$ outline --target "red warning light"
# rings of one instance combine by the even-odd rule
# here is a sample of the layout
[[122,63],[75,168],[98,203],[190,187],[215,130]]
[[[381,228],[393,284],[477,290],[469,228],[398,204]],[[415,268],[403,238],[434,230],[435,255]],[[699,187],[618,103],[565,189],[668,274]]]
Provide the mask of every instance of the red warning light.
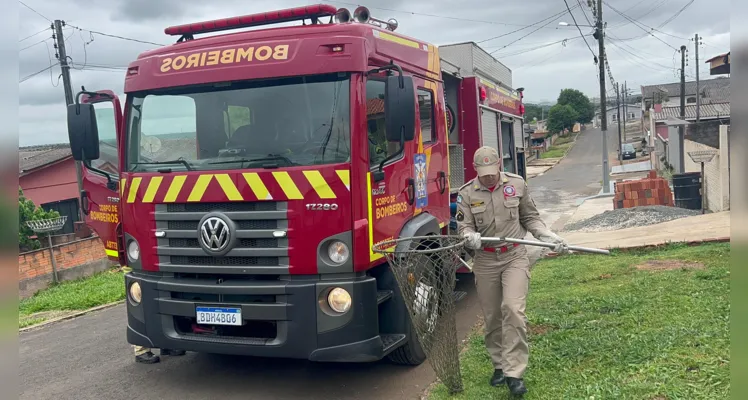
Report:
[[486,100],[487,96],[487,93],[485,88],[481,86],[480,88],[479,86],[479,98],[481,102]]

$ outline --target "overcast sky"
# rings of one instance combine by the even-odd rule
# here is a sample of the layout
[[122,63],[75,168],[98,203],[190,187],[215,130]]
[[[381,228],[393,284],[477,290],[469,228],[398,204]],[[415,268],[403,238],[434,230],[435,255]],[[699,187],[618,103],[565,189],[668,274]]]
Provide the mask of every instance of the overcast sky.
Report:
[[[75,93],[83,85],[89,90],[111,89],[123,94],[124,67],[140,53],[157,45],[105,36],[91,31],[160,44],[168,44],[174,41],[162,32],[166,26],[292,7],[304,4],[286,0],[254,2],[234,0],[211,1],[199,0],[23,0],[32,10],[19,4],[19,82],[20,108],[19,142],[21,146],[67,142],[67,130],[62,82],[58,65],[29,78],[56,61],[48,20],[62,19],[69,25],[64,30],[68,55],[73,59],[72,82]],[[514,87],[525,87],[525,102],[553,101],[562,88],[577,88],[591,97],[599,97],[599,85],[591,54],[568,12],[531,27],[520,29],[567,10],[563,0],[534,0],[503,2],[491,0],[467,1],[458,6],[452,0],[376,0],[367,4],[374,16],[385,20],[393,16],[399,23],[398,32],[438,45],[474,40],[512,70]],[[695,61],[694,34],[699,33],[704,40],[699,50],[701,79],[709,79],[706,59],[730,50],[729,0],[606,0],[602,10],[607,26],[607,51],[612,76],[638,93],[640,85],[680,81],[675,75],[681,56],[674,51],[682,45],[688,46],[687,79],[695,79]],[[587,25],[594,19],[586,0],[567,0],[578,25]],[[330,0],[333,5],[355,9],[355,4]],[[597,54],[597,42],[588,35],[588,44]],[[591,34],[592,28],[581,27],[583,35]],[[642,29],[657,28],[652,37]],[[634,22],[619,14],[615,10],[629,16]],[[558,22],[568,22],[570,26],[560,26]]]

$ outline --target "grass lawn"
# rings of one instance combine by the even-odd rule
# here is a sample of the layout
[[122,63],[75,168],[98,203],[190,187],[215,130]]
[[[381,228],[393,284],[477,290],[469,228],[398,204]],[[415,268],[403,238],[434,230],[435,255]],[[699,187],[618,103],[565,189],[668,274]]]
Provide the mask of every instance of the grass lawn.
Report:
[[[729,290],[729,242],[692,247],[674,245],[658,250],[617,253],[613,256],[575,255],[540,260],[533,269],[527,312],[529,322],[530,362],[524,379],[529,389],[526,399],[643,399],[647,400],[698,399],[727,399],[730,393]],[[481,331],[471,336],[461,360],[464,392],[451,397],[443,385],[438,384],[430,394],[429,399],[509,399],[507,387],[493,388],[487,384],[493,369],[484,345]],[[650,270],[636,268],[649,262]]]
[[21,328],[42,322],[46,320],[74,312],[118,301],[125,299],[124,274],[120,268],[116,268],[73,281],[67,281],[38,292],[34,296],[19,301],[19,328]]
[[554,158],[559,158],[564,156],[567,151],[573,144],[574,139],[576,135],[569,134],[571,135],[563,136],[559,137],[549,149],[549,150],[541,154],[540,157],[541,159]]

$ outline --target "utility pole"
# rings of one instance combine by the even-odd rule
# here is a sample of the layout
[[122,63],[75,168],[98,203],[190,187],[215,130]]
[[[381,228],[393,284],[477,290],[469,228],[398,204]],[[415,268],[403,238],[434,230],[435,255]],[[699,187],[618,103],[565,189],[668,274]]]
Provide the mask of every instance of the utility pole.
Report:
[[[63,32],[64,21],[59,20],[55,20],[54,24],[56,43],[57,57],[59,61],[62,73],[64,92],[65,94],[66,106],[74,103],[71,79],[70,76],[70,67],[67,58]],[[82,180],[82,167],[80,161],[75,161],[76,173],[79,196],[83,189]],[[84,215],[81,201],[79,201],[78,209],[80,221],[84,220]]]
[[700,88],[699,65],[699,43],[700,39],[698,34],[695,34],[695,55],[696,77],[696,129],[698,130],[700,119],[700,102],[701,104],[700,95]]
[[621,101],[620,88],[618,82],[616,82],[616,88],[617,110],[618,134],[618,156],[619,162],[623,163],[622,154],[622,143],[621,122],[621,111],[620,113],[621,105]]
[[[681,63],[681,74],[680,97],[680,118],[685,121],[685,73],[685,64],[686,46],[683,44],[680,48],[682,58]],[[684,169],[684,146],[685,126],[680,124],[679,129],[679,136],[678,140],[679,144],[679,152],[678,156],[680,169],[677,173],[683,173]]]
[[627,90],[628,92],[626,81],[624,81],[624,87],[622,95],[623,109],[623,133],[624,141],[626,141],[626,126],[628,110],[627,95]]
[[596,30],[594,35],[598,41],[598,59],[600,86],[600,98],[601,108],[600,112],[601,120],[602,144],[602,166],[603,170],[602,189],[602,193],[606,194],[610,193],[608,152],[607,143],[607,116],[605,80],[605,69],[604,64],[606,59],[604,45],[603,21],[602,12],[602,0],[597,0],[597,13]]

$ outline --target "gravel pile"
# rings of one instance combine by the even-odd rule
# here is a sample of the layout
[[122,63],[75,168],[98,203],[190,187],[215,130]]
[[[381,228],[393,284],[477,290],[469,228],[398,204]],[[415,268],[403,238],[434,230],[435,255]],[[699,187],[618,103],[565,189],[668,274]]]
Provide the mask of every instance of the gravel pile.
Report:
[[610,210],[585,220],[580,221],[567,225],[563,231],[594,232],[616,230],[634,227],[652,225],[690,216],[701,215],[700,211],[674,207],[660,206],[643,206],[631,208]]

